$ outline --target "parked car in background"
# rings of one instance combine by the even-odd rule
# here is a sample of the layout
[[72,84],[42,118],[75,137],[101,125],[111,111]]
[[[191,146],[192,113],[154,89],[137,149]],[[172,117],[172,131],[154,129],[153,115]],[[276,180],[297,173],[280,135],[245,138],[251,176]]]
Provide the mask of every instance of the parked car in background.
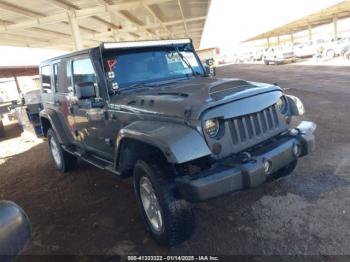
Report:
[[344,57],[346,59],[350,60],[350,49],[348,49],[344,54],[343,58]]
[[261,48],[261,49],[256,50],[254,53],[254,61],[262,61],[263,57],[264,49]]
[[296,58],[294,52],[292,48],[275,47],[271,47],[266,49],[263,56],[263,60],[266,65],[268,65],[271,63],[277,64],[281,64],[289,62],[295,62],[296,60]]
[[298,58],[309,58],[314,56],[315,54],[316,56],[316,48],[312,41],[310,41],[303,43],[299,43],[294,46],[294,48],[295,56]]
[[341,56],[345,58],[345,54],[348,53],[346,52],[350,50],[350,43],[348,44],[346,44],[342,49],[340,53],[340,57]]
[[340,56],[346,46],[350,45],[350,37],[345,37],[347,38],[338,38],[337,40],[333,39],[331,41],[323,43],[323,48],[324,48],[323,52],[323,56],[328,58],[332,58],[338,56]]

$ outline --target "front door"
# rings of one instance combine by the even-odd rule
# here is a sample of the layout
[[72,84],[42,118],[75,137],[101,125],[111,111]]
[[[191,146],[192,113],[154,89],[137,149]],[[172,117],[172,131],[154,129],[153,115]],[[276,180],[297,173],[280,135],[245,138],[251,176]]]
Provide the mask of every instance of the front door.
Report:
[[94,97],[80,99],[76,99],[76,102],[72,106],[72,111],[74,116],[76,142],[81,147],[89,151],[107,158],[112,158],[113,150],[113,146],[110,140],[105,134],[107,117],[106,104],[104,100],[100,97],[97,78],[91,61],[88,56],[83,56],[71,61],[71,66],[72,84],[75,89],[77,85],[83,86],[84,83],[94,83],[96,90],[96,96]]

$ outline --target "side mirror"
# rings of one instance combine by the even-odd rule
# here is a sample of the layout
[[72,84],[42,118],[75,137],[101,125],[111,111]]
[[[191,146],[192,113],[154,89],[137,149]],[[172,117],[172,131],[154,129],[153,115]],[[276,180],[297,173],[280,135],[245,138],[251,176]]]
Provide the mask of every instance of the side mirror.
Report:
[[206,65],[204,66],[206,75],[210,77],[214,77],[216,74],[216,72],[215,67]]
[[75,92],[78,99],[86,99],[96,97],[96,93],[95,84],[92,82],[83,82],[75,85]]
[[12,202],[1,200],[0,205],[0,256],[2,256],[1,261],[14,261],[14,259],[23,249],[30,239],[32,231],[31,224],[25,212],[19,206]]

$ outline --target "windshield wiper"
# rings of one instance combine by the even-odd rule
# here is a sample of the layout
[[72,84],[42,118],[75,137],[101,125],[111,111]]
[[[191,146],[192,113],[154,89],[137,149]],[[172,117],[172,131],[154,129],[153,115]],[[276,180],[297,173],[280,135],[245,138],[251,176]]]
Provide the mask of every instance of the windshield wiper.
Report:
[[121,88],[120,87],[119,92],[125,92],[137,89],[149,88],[153,86],[142,82],[140,83],[135,83],[123,88]]
[[179,51],[178,47],[174,45],[174,48],[177,53],[183,61],[190,69],[192,71],[192,75],[195,77],[197,77],[198,76],[196,71],[193,68],[187,59],[187,57],[186,59],[180,51]]

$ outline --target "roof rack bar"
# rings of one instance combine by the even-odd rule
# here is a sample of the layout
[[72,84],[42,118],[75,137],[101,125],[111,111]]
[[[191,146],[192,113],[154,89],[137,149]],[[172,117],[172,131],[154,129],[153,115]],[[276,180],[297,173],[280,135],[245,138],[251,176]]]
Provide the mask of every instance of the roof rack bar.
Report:
[[104,43],[103,46],[104,49],[127,48],[130,47],[141,47],[158,46],[165,45],[182,44],[186,44],[191,43],[191,39],[174,39],[172,40],[161,40],[141,41],[136,41],[118,42]]

